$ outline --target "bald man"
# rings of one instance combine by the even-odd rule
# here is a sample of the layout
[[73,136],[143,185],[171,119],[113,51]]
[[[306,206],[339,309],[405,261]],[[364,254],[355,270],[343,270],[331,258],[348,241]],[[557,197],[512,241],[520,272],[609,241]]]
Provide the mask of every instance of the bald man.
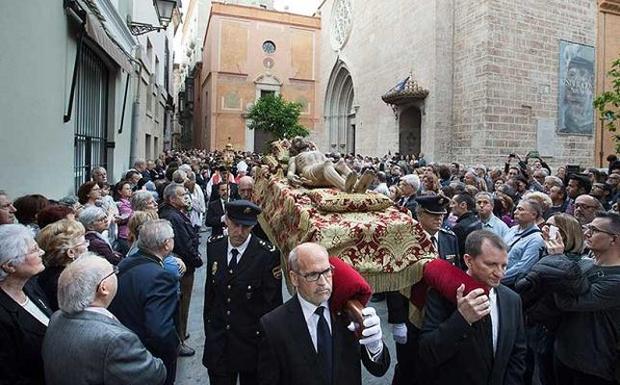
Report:
[[583,226],[588,224],[593,221],[597,214],[604,211],[603,207],[599,200],[592,196],[584,194],[579,196],[576,198],[573,206],[574,208],[574,216],[579,222]]
[[359,341],[348,326],[350,321],[343,313],[330,311],[329,303],[332,292],[332,276],[335,268],[330,264],[327,250],[323,246],[313,243],[304,243],[293,249],[289,256],[289,278],[298,293],[285,303],[261,318],[262,339],[259,345],[259,360],[258,365],[259,385],[307,385],[336,384],[361,385],[361,362],[371,374],[377,377],[383,376],[389,367],[390,361],[389,353],[382,340],[382,333],[379,319],[373,307],[367,307],[362,310],[365,328]]

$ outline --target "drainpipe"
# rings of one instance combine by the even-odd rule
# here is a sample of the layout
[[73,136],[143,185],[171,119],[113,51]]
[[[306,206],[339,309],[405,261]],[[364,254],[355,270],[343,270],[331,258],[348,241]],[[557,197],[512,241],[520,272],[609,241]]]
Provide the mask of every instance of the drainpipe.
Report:
[[137,154],[139,142],[140,113],[140,93],[142,80],[141,77],[143,67],[139,57],[141,53],[140,47],[138,47],[136,56],[138,59],[136,64],[140,67],[137,71],[137,79],[134,100],[132,104],[131,134],[129,163],[128,168],[131,168],[137,158]]

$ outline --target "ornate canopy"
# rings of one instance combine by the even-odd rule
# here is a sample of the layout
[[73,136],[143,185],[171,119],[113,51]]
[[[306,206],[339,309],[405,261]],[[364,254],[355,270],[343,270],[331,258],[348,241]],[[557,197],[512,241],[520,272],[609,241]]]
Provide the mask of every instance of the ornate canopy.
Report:
[[421,88],[412,75],[410,74],[407,78],[400,82],[381,97],[385,103],[396,106],[407,104],[417,100],[424,100],[429,93],[428,89]]

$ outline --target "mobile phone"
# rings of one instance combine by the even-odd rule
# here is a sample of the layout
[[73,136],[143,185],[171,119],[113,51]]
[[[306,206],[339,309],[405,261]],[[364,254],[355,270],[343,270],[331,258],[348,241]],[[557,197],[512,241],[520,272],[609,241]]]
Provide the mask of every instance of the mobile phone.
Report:
[[557,238],[558,230],[559,230],[558,227],[557,227],[553,225],[549,225],[549,238],[550,240],[554,240]]

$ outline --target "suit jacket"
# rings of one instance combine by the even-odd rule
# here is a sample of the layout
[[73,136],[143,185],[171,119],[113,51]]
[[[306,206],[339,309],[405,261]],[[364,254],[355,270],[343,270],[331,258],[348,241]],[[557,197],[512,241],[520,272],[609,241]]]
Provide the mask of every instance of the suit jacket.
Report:
[[[259,349],[259,361],[258,365],[259,385],[323,385],[323,377],[317,373],[317,354],[311,339],[298,297],[295,295],[283,305],[262,317],[260,322],[263,334]],[[389,352],[385,344],[379,362],[373,362],[369,356],[367,350],[361,346],[353,333],[346,328],[349,322],[344,314],[331,312],[331,326],[333,342],[333,384],[361,385],[361,361],[371,374],[378,377],[383,376],[389,368],[390,362]]]
[[[69,314],[58,311],[52,316],[43,346],[46,380],[48,385],[126,384],[142,385],[153,385],[162,384],[166,377],[166,370],[162,361],[152,356],[140,341],[137,335],[116,320],[102,314],[86,310],[75,314]],[[66,363],[71,363],[71,371],[67,371]]]
[[458,266],[465,269],[463,261],[463,256],[465,252],[465,241],[467,236],[473,231],[482,229],[482,224],[477,215],[473,212],[468,212],[457,219],[456,223],[452,230],[456,235],[458,240],[459,262]]
[[206,214],[205,220],[206,224],[212,228],[212,236],[216,236],[223,235],[223,231],[224,225],[221,221],[221,217],[225,214],[222,201],[219,199],[209,202],[208,207]]
[[[36,385],[44,384],[44,375],[43,362],[41,354],[41,347],[44,337],[47,328],[4,292],[1,288],[0,291],[0,385],[25,385],[29,384]],[[29,299],[45,314],[49,317],[53,313],[47,304],[45,296],[35,281],[30,280],[23,289]]]
[[175,322],[179,300],[177,290],[178,281],[174,275],[165,270],[160,259],[140,249],[136,254],[126,258],[119,264],[118,291],[109,309],[119,320],[125,326],[136,333],[149,352],[164,361],[169,374],[174,372],[172,365],[176,363],[179,340],[176,330]]
[[174,207],[164,204],[159,211],[160,218],[170,220],[174,233],[174,246],[173,253],[183,260],[187,268],[186,274],[190,274],[194,272],[196,267],[200,267],[202,263],[199,251],[199,236],[187,215]]
[[456,309],[456,305],[443,298],[433,289],[429,290],[426,303],[424,324],[420,336],[420,355],[431,371],[433,380],[428,384],[443,385],[461,384],[466,385],[522,385],[525,368],[526,345],[520,296],[501,284],[496,290],[498,306],[499,324],[497,347],[493,356],[492,339],[481,342],[476,336],[484,322],[490,324],[488,316],[470,326]]
[[259,319],[265,314],[282,304],[281,276],[279,254],[271,244],[255,236],[251,236],[249,243],[232,274],[227,268],[228,236],[211,237],[207,245],[208,256],[203,319],[206,337],[203,358],[203,365],[210,369],[237,371],[252,371],[256,369],[258,344],[260,335],[259,330]]

